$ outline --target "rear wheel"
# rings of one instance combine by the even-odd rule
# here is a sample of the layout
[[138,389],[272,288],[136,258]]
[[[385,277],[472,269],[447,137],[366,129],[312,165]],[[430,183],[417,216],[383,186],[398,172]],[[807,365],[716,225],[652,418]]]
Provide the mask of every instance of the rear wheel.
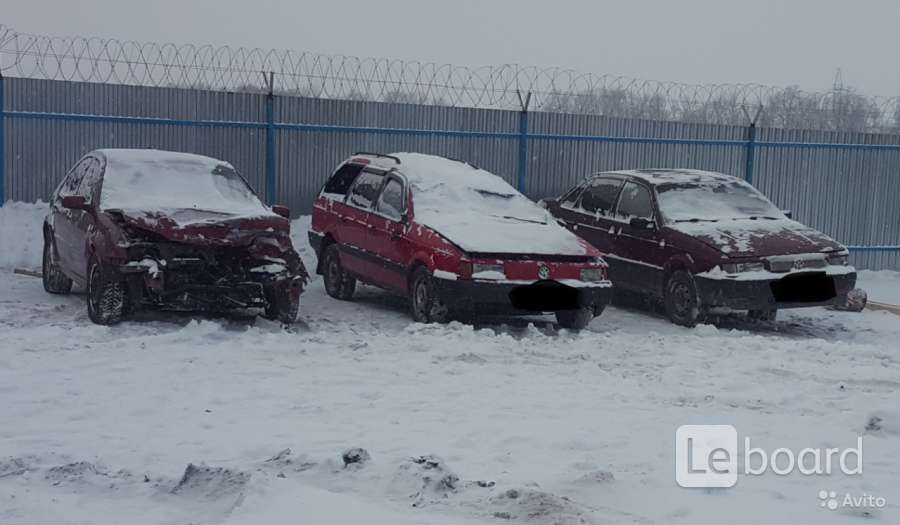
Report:
[[92,257],[88,266],[87,291],[87,303],[89,319],[96,324],[105,325],[118,324],[122,320],[127,309],[127,298],[125,282],[120,276],[113,275],[103,267],[97,259]]
[[692,275],[684,270],[675,270],[666,281],[664,300],[665,309],[668,317],[673,323],[688,327],[694,327],[697,323],[700,316],[700,301]]
[[426,267],[420,266],[414,270],[410,280],[410,306],[413,319],[418,322],[425,323],[447,323],[450,319],[450,313],[448,308],[441,299],[434,286],[432,276]]
[[574,330],[580,330],[588,326],[595,316],[595,309],[592,307],[585,307],[575,310],[565,310],[556,312],[557,323],[563,328]]
[[348,300],[352,299],[356,286],[356,280],[347,273],[343,268],[340,261],[339,245],[333,243],[327,246],[323,255],[323,278],[326,291],[331,297],[342,300]]
[[52,238],[45,236],[43,249],[42,270],[42,279],[44,288],[48,293],[57,294],[69,294],[73,283],[59,268],[56,261],[56,253]]

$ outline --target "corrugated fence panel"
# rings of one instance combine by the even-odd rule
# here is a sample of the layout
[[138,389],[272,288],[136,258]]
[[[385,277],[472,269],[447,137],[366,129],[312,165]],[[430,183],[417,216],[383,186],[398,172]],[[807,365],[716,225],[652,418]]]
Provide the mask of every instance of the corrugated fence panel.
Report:
[[[6,78],[4,102],[4,139],[5,198],[26,201],[46,198],[66,171],[84,152],[103,147],[157,148],[198,153],[229,160],[261,195],[266,191],[267,97],[259,94]],[[317,190],[339,162],[356,151],[417,151],[462,159],[497,173],[515,186],[520,172],[520,114],[512,111],[276,96],[273,107],[275,200],[290,206],[295,213],[308,213]],[[781,207],[793,211],[796,219],[817,228],[850,246],[900,246],[900,150],[865,147],[873,145],[900,145],[900,136],[840,132],[758,129],[752,182]],[[536,112],[528,114],[526,193],[534,199],[558,195],[591,173],[612,169],[687,167],[747,176],[747,128],[741,127]],[[900,250],[869,250],[854,252],[853,261],[859,268],[900,268]]]
[[[900,151],[843,147],[789,146],[770,145],[757,146],[757,165],[754,184],[782,208],[792,210],[796,219],[830,235],[844,244],[859,246],[900,246],[900,207],[896,204],[900,191]],[[838,132],[808,131],[767,129],[760,130],[759,141],[764,142],[816,144],[899,144],[900,138],[893,136]],[[900,254],[896,251],[862,251],[853,254],[854,263],[863,268],[900,268]]]
[[[264,192],[264,129],[216,128],[133,122],[116,122],[6,117],[6,199],[27,201],[47,198],[66,171],[85,153],[97,148],[153,148],[196,153],[228,160],[243,174],[258,192]],[[180,89],[141,87],[13,78],[5,78],[5,110],[30,112],[158,118],[185,120],[213,120],[264,121],[264,97],[259,95],[199,91]]]
[[[296,212],[309,214],[314,197],[326,179],[340,162],[357,151],[390,152],[417,152],[440,155],[465,160],[500,175],[514,185],[516,180],[518,143],[516,139],[484,136],[451,136],[416,133],[415,130],[435,130],[455,132],[516,133],[518,118],[516,112],[465,108],[457,108],[369,102],[295,98],[278,98],[276,106],[276,119],[279,123],[350,128],[368,128],[363,130],[279,129],[277,137],[277,197]],[[370,128],[411,131],[378,131]]]

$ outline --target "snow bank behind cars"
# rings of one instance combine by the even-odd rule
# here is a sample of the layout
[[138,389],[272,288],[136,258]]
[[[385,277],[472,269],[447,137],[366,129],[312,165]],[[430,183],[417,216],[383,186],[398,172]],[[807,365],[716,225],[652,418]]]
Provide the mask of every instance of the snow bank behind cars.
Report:
[[13,268],[17,267],[40,268],[42,255],[42,222],[48,210],[48,204],[41,201],[34,203],[15,202],[11,201],[0,207],[0,268]]

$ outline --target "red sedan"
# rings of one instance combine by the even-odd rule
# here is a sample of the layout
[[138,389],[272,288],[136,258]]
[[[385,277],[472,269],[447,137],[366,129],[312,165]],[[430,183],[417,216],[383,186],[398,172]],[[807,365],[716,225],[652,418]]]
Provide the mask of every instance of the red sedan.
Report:
[[345,300],[352,298],[358,280],[408,297],[413,318],[419,322],[443,322],[476,314],[493,315],[555,313],[559,325],[577,330],[585,326],[609,304],[613,287],[607,277],[607,266],[597,250],[561,226],[542,208],[526,198],[498,176],[456,160],[413,153],[385,155],[358,153],[341,164],[324,186],[315,203],[309,239],[318,256],[317,273],[323,274],[327,294]]

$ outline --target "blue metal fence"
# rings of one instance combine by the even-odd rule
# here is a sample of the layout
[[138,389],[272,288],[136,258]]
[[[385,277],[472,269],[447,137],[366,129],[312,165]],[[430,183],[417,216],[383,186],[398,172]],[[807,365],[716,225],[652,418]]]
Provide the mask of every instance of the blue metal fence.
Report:
[[521,111],[512,111],[280,97],[273,94],[235,94],[178,89],[104,85],[30,79],[0,78],[0,203],[7,199],[31,201],[46,197],[72,163],[89,150],[101,147],[153,147],[201,153],[230,160],[271,203],[285,203],[298,213],[308,213],[315,193],[337,162],[356,150],[419,151],[466,159],[499,174],[534,199],[560,193],[589,173],[609,169],[661,167],[688,167],[729,172],[752,180],[780,206],[794,210],[796,217],[852,246],[857,267],[900,268],[900,210],[895,201],[900,193],[900,136],[793,131],[622,119],[528,111],[526,96]]

